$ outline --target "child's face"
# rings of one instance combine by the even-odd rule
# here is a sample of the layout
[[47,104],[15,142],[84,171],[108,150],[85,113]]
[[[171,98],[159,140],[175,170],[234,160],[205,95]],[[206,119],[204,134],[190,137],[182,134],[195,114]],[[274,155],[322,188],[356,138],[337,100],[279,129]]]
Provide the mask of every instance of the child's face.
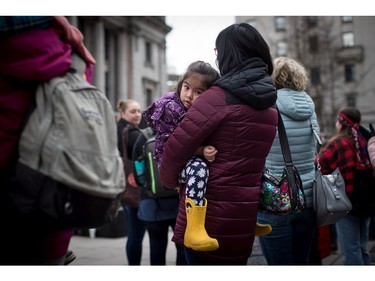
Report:
[[341,132],[340,131],[342,127],[341,123],[338,121],[336,121],[335,125],[337,132]]
[[180,98],[184,106],[188,109],[190,108],[192,104],[199,95],[206,90],[207,90],[207,87],[201,74],[194,74],[184,80],[182,86],[180,96]]

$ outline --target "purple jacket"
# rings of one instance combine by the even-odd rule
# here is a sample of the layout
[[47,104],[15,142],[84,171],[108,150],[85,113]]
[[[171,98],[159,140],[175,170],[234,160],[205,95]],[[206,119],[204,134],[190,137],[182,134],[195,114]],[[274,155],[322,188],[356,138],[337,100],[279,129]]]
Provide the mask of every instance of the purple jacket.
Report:
[[183,117],[186,112],[186,109],[181,102],[177,92],[168,92],[149,106],[143,113],[144,118],[148,126],[152,128],[156,135],[155,142],[155,146],[154,157],[159,167],[163,151],[164,144],[175,129],[181,121]]

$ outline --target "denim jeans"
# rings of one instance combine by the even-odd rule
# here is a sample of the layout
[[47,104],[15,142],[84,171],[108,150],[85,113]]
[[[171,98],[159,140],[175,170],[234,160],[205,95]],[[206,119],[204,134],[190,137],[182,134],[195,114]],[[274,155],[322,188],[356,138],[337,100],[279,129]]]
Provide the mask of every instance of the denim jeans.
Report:
[[128,260],[129,265],[140,265],[141,261],[142,253],[142,244],[144,236],[146,231],[146,227],[145,222],[138,218],[138,208],[133,208],[126,205],[122,205],[125,215],[128,231],[128,237],[126,247],[126,253]]
[[258,222],[264,224],[270,224],[272,227],[272,232],[267,235],[259,237],[260,244],[268,265],[305,265],[309,264],[309,259],[310,251],[316,226],[315,214],[312,207],[310,207],[299,213],[282,216],[258,213]]
[[[150,242],[150,265],[166,265],[166,252],[168,244],[169,236],[168,238],[169,227],[172,227],[173,231],[177,219],[167,219],[169,220],[164,220],[152,222],[146,222],[147,229],[149,234]],[[187,265],[183,247],[176,245],[177,254],[176,257],[176,265]]]
[[342,218],[336,223],[338,239],[340,247],[343,257],[343,265],[370,265],[371,261],[371,257],[367,248],[368,241],[369,237],[369,232],[370,218],[359,218],[349,214]]

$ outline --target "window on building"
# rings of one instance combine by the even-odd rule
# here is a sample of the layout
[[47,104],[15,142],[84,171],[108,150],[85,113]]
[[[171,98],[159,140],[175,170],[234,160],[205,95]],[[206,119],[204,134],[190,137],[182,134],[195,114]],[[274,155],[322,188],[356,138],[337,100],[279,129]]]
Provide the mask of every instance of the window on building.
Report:
[[318,41],[318,36],[314,35],[315,36],[310,36],[309,39],[309,49],[310,53],[317,53],[318,51],[319,42]]
[[354,107],[356,107],[356,95],[357,97],[356,93],[349,93],[349,95],[348,93],[346,97],[347,105],[347,106]]
[[147,88],[146,91],[146,102],[147,106],[152,104],[153,100],[152,95],[152,90]]
[[345,81],[347,82],[351,82],[355,80],[355,66],[352,64],[346,64],[345,67]]
[[318,116],[322,116],[323,101],[323,97],[322,97],[320,92],[317,89],[314,97],[312,97],[312,98],[314,102],[315,106],[315,111],[317,115]]
[[353,22],[351,21],[353,21],[353,17],[351,16],[342,16],[341,18],[343,23]]
[[286,18],[282,16],[277,16],[279,17],[275,17],[275,30],[278,31],[285,31],[286,29]]
[[314,68],[311,68],[310,72],[311,82],[312,85],[319,85],[320,83],[320,71],[318,67]]
[[150,42],[146,42],[145,45],[145,60],[146,64],[152,64],[152,47]]
[[284,41],[278,41],[276,44],[276,56],[286,56],[287,54],[287,43]]
[[308,28],[316,27],[318,23],[318,17],[316,16],[308,16],[307,18],[307,22]]
[[344,32],[342,35],[342,39],[343,47],[353,47],[354,45],[354,33],[352,32]]
[[160,83],[157,82],[153,80],[151,80],[145,77],[142,81],[143,85],[142,87],[143,91],[142,90],[145,100],[147,106],[148,106],[155,100],[155,96],[157,91],[160,87]]

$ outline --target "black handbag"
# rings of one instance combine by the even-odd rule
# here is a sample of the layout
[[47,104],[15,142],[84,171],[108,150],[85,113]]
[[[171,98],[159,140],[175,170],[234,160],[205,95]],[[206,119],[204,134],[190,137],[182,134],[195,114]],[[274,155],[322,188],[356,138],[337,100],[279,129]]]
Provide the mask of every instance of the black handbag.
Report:
[[306,208],[306,201],[301,179],[297,169],[293,164],[289,147],[289,145],[283,122],[279,110],[278,111],[278,130],[281,148],[285,164],[284,171],[281,177],[278,177],[271,174],[267,168],[264,169],[262,176],[260,190],[260,198],[259,211],[265,213],[276,215],[286,215],[302,211]]

